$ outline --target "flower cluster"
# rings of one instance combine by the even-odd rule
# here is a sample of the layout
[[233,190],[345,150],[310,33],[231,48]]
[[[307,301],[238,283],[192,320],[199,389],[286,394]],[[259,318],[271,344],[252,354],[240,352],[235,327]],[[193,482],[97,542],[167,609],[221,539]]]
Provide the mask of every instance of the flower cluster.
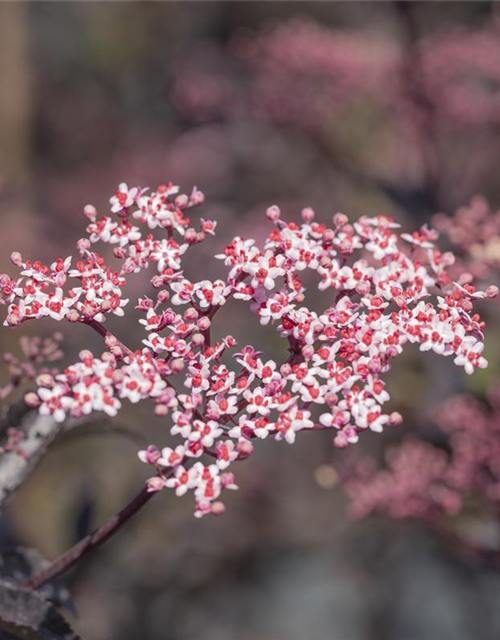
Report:
[[[374,31],[334,30],[311,21],[294,19],[279,25],[236,37],[231,40],[229,61],[221,54],[210,64],[210,54],[205,47],[181,65],[176,84],[177,99],[183,111],[199,121],[238,113],[245,113],[323,133],[333,115],[368,99],[391,112],[391,119],[400,118],[405,127],[412,126],[419,117],[420,104],[416,106],[408,80],[408,69],[414,74],[423,101],[432,109],[437,124],[445,129],[499,122],[500,117],[499,68],[496,62],[500,54],[500,33],[495,22],[482,28],[456,30],[421,39],[405,50],[385,39],[380,39]],[[245,82],[241,82],[242,73],[234,73],[235,60],[242,65]]]
[[295,144],[287,132],[290,127],[303,133],[313,152],[339,172],[349,175],[355,180],[366,179],[368,184],[407,209],[409,200],[401,195],[410,188],[425,191],[436,208],[452,203],[462,202],[471,193],[484,191],[484,179],[493,180],[497,143],[496,132],[500,117],[500,72],[496,62],[500,55],[500,30],[496,21],[486,19],[483,25],[459,29],[442,28],[431,36],[421,31],[412,8],[394,4],[395,15],[402,19],[397,38],[381,37],[376,29],[331,28],[308,19],[293,19],[252,31],[236,32],[225,47],[215,43],[187,49],[177,63],[174,79],[174,93],[180,117],[202,126],[209,122],[225,123],[218,129],[231,145],[235,124],[244,121],[280,137],[280,128],[285,127],[287,143]]
[[492,211],[486,199],[481,196],[477,196],[471,199],[469,205],[458,208],[453,217],[442,213],[434,215],[433,222],[434,226],[445,234],[453,246],[454,251],[459,258],[455,263],[453,270],[457,277],[477,278],[483,280],[494,277],[498,272],[500,265],[500,211]]
[[422,518],[429,521],[443,514],[454,515],[463,510],[466,500],[475,500],[487,504],[500,502],[500,389],[496,386],[489,395],[487,404],[467,395],[457,396],[442,404],[437,413],[437,424],[448,436],[448,451],[423,442],[408,440],[401,445],[390,448],[386,454],[386,468],[381,470],[374,468],[372,460],[362,459],[358,464],[357,473],[346,482],[346,489],[352,499],[352,512],[358,517],[365,517],[371,513],[386,512],[393,518]]
[[58,371],[51,364],[61,359],[63,354],[61,347],[63,335],[57,331],[52,337],[42,338],[35,336],[32,337],[24,336],[20,339],[20,344],[22,355],[19,357],[10,352],[3,353],[3,360],[6,366],[9,379],[6,385],[0,389],[0,400],[4,400],[15,389],[27,381],[33,381],[37,376],[54,374]]
[[[111,199],[111,215],[99,217],[95,208],[87,205],[84,212],[90,220],[86,237],[77,243],[82,257],[73,269],[70,258],[58,260],[48,267],[13,254],[13,262],[22,269],[19,280],[1,277],[1,292],[8,305],[6,324],[15,326],[26,320],[46,316],[86,324],[103,336],[108,350],[99,357],[84,349],[78,361],[59,374],[40,378],[37,395],[30,394],[29,403],[58,421],[100,410],[113,417],[127,398],[131,403],[151,399],[157,415],[168,418],[171,434],[180,440],[176,448],[151,446],[138,455],[156,471],[147,483],[151,492],[171,486],[178,495],[194,491],[197,516],[222,513],[221,491],[236,487],[229,465],[252,454],[255,440],[270,437],[293,444],[299,431],[326,429],[333,433],[335,446],[342,448],[357,442],[361,431],[380,431],[401,421],[400,414],[383,409],[389,398],[383,377],[408,343],[417,344],[423,350],[450,357],[469,374],[487,365],[483,355],[483,322],[473,310],[474,299],[497,295],[495,287],[478,293],[471,284],[455,284],[447,275],[454,256],[441,253],[434,244],[437,233],[425,227],[411,235],[398,232],[398,224],[385,216],[365,217],[351,224],[345,214],[336,213],[331,226],[316,221],[313,209],[302,209],[302,223],[284,222],[276,205],[265,213],[274,227],[261,249],[254,240],[235,237],[217,257],[227,269],[226,279],[191,281],[181,268],[189,249],[215,231],[216,223],[201,219],[196,230],[185,211],[203,201],[203,195],[195,189],[190,196],[179,194],[177,186],[162,185],[154,192],[122,185]],[[213,318],[231,298],[248,306],[262,325],[272,325],[288,346],[290,356],[281,363],[266,357],[249,344],[239,348],[231,334],[213,335]],[[122,291],[128,276],[153,266],[155,272],[151,279],[155,295],[139,299],[137,306],[145,332],[142,349],[132,352],[101,324],[111,312],[121,316],[126,303]],[[306,306],[306,272],[316,273],[325,306],[317,311]],[[121,266],[112,269],[92,247],[99,242],[110,244]]]
[[[228,59],[224,53],[204,48],[191,53],[179,68],[175,88],[177,100],[184,113],[199,121],[240,113],[266,119],[282,124],[291,124],[313,131],[322,130],[329,117],[358,101],[380,91],[395,70],[396,49],[371,33],[337,30],[333,31],[312,21],[292,20],[272,28],[233,38],[229,52],[235,56]],[[233,73],[235,60],[242,65],[240,73]]]

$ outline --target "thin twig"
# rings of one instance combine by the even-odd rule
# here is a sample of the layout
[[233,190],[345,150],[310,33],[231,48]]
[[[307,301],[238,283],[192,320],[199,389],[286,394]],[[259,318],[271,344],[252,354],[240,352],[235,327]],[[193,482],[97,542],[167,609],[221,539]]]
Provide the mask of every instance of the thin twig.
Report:
[[133,352],[121,341],[110,331],[101,323],[96,320],[92,319],[93,320],[84,321],[84,324],[86,324],[93,329],[106,340],[107,339],[111,338],[116,341],[116,345],[121,348],[124,353],[129,357],[133,356]]
[[36,589],[65,572],[90,552],[101,545],[108,539],[117,533],[121,528],[125,524],[150,500],[155,493],[149,491],[145,486],[126,506],[90,534],[81,540],[51,563],[47,568],[34,575],[23,583],[22,587],[27,588]]

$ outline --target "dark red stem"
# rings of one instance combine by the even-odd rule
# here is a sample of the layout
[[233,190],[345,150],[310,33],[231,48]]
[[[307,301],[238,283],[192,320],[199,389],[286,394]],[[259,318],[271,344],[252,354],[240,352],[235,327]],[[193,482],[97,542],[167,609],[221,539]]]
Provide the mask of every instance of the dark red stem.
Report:
[[81,540],[51,563],[47,568],[34,575],[23,583],[22,586],[29,589],[36,589],[65,572],[90,552],[101,545],[108,539],[117,533],[125,523],[147,503],[156,492],[149,492],[145,486],[126,506],[90,534]]

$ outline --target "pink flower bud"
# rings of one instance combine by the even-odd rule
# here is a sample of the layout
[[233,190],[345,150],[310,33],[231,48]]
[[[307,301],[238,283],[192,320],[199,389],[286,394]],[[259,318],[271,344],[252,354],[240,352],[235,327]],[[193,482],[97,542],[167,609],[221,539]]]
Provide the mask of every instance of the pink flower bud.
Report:
[[386,352],[387,357],[391,358],[395,358],[398,357],[399,353],[396,347],[392,346],[388,348]]
[[341,228],[345,226],[349,221],[348,217],[344,214],[339,212],[340,213],[336,213],[333,217],[333,221],[334,225],[338,228]]
[[188,196],[184,194],[181,194],[176,197],[174,202],[176,207],[180,208],[182,209],[186,207],[189,201]]
[[193,228],[188,228],[185,233],[184,238],[184,239],[188,244],[192,244],[196,242],[197,236],[197,231]]
[[273,222],[277,222],[280,218],[281,213],[279,207],[275,205],[271,205],[266,211],[266,217]]
[[120,259],[124,259],[127,255],[127,251],[122,247],[117,247],[113,250],[113,254],[116,258]]
[[47,373],[43,373],[38,376],[36,380],[38,386],[47,388],[51,388],[54,384],[54,380],[53,376]]
[[117,358],[119,359],[123,358],[124,354],[122,349],[120,346],[116,345],[110,349],[111,353]]
[[397,426],[403,423],[403,419],[402,415],[398,412],[392,412],[389,417],[389,424],[393,426]]
[[238,453],[238,459],[242,460],[247,458],[253,453],[254,449],[254,445],[250,442],[242,441],[244,442],[239,442],[236,446],[236,450]]
[[180,358],[175,358],[177,359],[172,360],[170,364],[172,372],[177,373],[183,370],[185,366],[184,361]]
[[91,241],[87,238],[82,238],[78,240],[77,245],[78,251],[82,254],[91,249]]
[[41,403],[40,399],[36,393],[32,392],[28,393],[24,396],[25,403],[31,408],[35,408],[41,405]]
[[463,310],[467,312],[471,312],[473,308],[473,304],[471,300],[467,298],[468,299],[463,299],[460,304],[460,305]]
[[194,347],[198,347],[202,346],[205,342],[205,338],[202,333],[197,333],[192,336],[192,343]]
[[111,367],[112,366],[116,366],[116,360],[112,354],[108,352],[106,352],[101,355],[101,359],[105,362],[109,363]]
[[[381,364],[379,359],[378,358],[369,360],[367,367],[368,366],[369,371],[373,374],[375,373],[379,373],[381,370]],[[394,349],[394,346],[389,348]]]
[[153,445],[149,445],[145,451],[141,451],[139,454],[140,459],[147,464],[156,465],[161,457],[161,452]]
[[201,331],[205,331],[209,329],[211,325],[211,322],[209,318],[205,316],[203,316],[196,322],[197,326]]
[[334,446],[340,449],[346,448],[349,445],[347,436],[343,431],[339,431],[335,437],[333,441],[334,442]]
[[454,264],[455,262],[455,256],[450,252],[444,252],[441,257],[441,261],[444,266],[450,266]]
[[170,297],[170,293],[166,290],[160,290],[157,296],[157,299],[159,303],[163,303],[168,301]]
[[307,345],[303,347],[301,351],[302,355],[306,360],[310,360],[314,354],[314,350],[313,346],[309,345]]
[[81,350],[79,353],[79,358],[84,362],[89,360],[93,360],[94,356],[90,350],[84,349],[86,350]]
[[325,401],[327,405],[331,407],[334,406],[338,403],[338,396],[336,393],[332,392],[327,392],[325,395]]
[[112,377],[113,384],[117,385],[122,383],[125,378],[125,374],[120,370],[118,369],[113,372]]
[[204,194],[200,191],[196,189],[192,192],[190,199],[190,203],[193,205],[199,205],[203,203],[205,199],[205,198]]
[[155,476],[150,478],[146,481],[148,492],[156,492],[162,490],[165,486],[165,480],[159,477],[159,476]]
[[329,244],[334,240],[336,236],[335,232],[331,229],[326,229],[323,233],[323,240],[324,242]]
[[108,333],[105,338],[104,342],[105,342],[106,347],[110,348],[116,345],[118,342],[117,338],[112,334]]
[[284,363],[280,368],[280,372],[283,377],[285,377],[289,376],[292,372],[292,366],[288,363]]
[[370,292],[370,286],[369,282],[365,281],[361,281],[356,287],[356,292],[363,296]]
[[302,219],[305,223],[309,224],[313,221],[315,217],[315,213],[313,209],[311,207],[307,207],[302,209],[301,214]]
[[22,255],[18,252],[14,251],[13,253],[12,251],[10,258],[12,263],[17,266],[21,266],[23,262]]
[[155,407],[155,415],[159,417],[163,417],[167,415],[168,413],[168,407],[164,404],[159,403]]
[[89,204],[84,207],[84,215],[92,221],[95,221],[97,216],[97,212],[96,208],[92,205]]
[[312,327],[313,328],[313,332],[317,334],[321,333],[323,330],[323,325],[319,322],[315,322]]
[[184,319],[189,322],[192,322],[197,320],[199,316],[199,314],[197,310],[192,307],[189,307],[184,313]]
[[164,313],[162,318],[164,323],[170,324],[174,322],[175,322],[176,316],[175,312],[171,309],[167,309]]
[[494,285],[489,285],[486,290],[486,294],[488,298],[492,298],[497,297],[499,293],[499,289],[498,287]]
[[221,501],[217,501],[212,504],[212,506],[211,511],[213,515],[218,516],[220,516],[224,514],[226,510],[225,506]]
[[80,318],[80,316],[79,312],[75,309],[71,309],[67,312],[66,317],[66,319],[70,322],[78,322]]

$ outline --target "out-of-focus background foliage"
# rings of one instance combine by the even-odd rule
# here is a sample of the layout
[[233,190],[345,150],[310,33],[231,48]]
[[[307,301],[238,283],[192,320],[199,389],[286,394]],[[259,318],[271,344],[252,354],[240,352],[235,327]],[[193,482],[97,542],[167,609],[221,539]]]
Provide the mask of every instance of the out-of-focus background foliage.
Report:
[[[118,182],[151,187],[170,179],[187,191],[195,184],[207,195],[202,216],[219,220],[219,234],[200,248],[199,277],[218,273],[205,260],[235,234],[261,237],[267,232],[264,209],[275,202],[291,217],[307,204],[315,208],[320,220],[329,221],[333,213],[394,215],[408,230],[429,220],[438,210],[450,213],[478,192],[499,205],[500,117],[474,121],[459,92],[451,96],[451,115],[430,104],[420,105],[424,120],[388,98],[382,85],[377,100],[377,70],[386,55],[407,63],[408,93],[419,82],[417,46],[424,39],[439,43],[458,29],[494,29],[500,15],[496,3],[258,2],[48,2],[0,3],[0,272],[7,271],[10,251],[44,259],[70,255],[86,221],[80,213],[89,201],[103,211]],[[352,523],[337,479],[357,452],[336,452],[327,433],[300,435],[295,447],[267,441],[252,459],[238,467],[240,491],[231,496],[225,517],[194,520],[191,502],[163,492],[114,540],[88,558],[69,578],[78,614],[73,624],[88,640],[449,640],[491,639],[500,637],[500,574],[462,559],[418,525],[389,523],[381,519]],[[166,444],[165,427],[147,408],[122,414],[115,430],[99,423],[86,434],[60,439],[2,518],[2,534],[55,556],[127,501],[146,476],[135,452],[145,441]],[[426,364],[412,351],[404,362],[399,362],[390,382],[394,408],[403,411],[406,425],[383,436],[367,436],[359,449],[379,451],[384,442],[398,440],[403,432],[430,430],[428,416],[432,403],[464,387],[464,379],[436,357]],[[355,46],[340,42],[339,64],[346,74],[337,97],[329,93],[324,69],[307,67],[309,58],[329,67],[328,30],[354,36]],[[281,348],[271,330],[264,330],[234,309],[224,316],[237,338],[276,353]],[[260,63],[251,57],[249,72],[241,46],[257,34],[276,34],[290,24],[292,52],[265,50]],[[100,342],[83,327],[66,327],[68,362],[84,346],[98,350]],[[489,72],[487,91],[500,87],[500,62],[479,47],[475,54]],[[126,321],[112,320],[117,335],[134,346],[141,337],[131,310]],[[474,383],[479,392],[498,369],[494,337],[490,338],[490,372]],[[434,64],[445,75],[453,53],[436,49]],[[15,349],[16,332],[1,329],[0,350]],[[305,66],[296,82],[286,76],[284,61]],[[313,37],[303,45],[300,25],[306,25]],[[465,110],[450,129],[456,104]],[[454,62],[467,73],[467,56]],[[370,79],[370,96],[358,89]],[[40,325],[47,333],[55,328],[49,323]],[[130,295],[141,293],[140,281]]]

